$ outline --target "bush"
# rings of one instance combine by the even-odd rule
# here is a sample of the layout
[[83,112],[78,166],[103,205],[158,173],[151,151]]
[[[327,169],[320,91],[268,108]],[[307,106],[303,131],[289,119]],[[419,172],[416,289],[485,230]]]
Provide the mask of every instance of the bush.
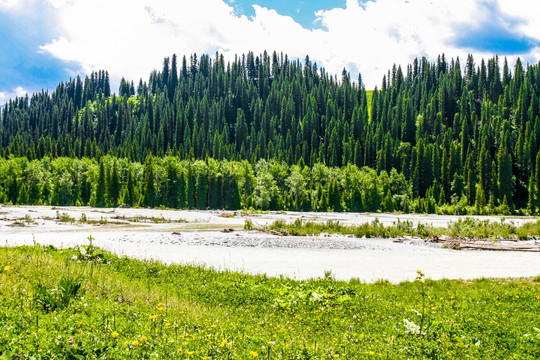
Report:
[[251,219],[247,218],[249,219],[245,219],[244,228],[246,230],[251,230],[255,227],[253,227],[253,223]]
[[49,289],[45,286],[41,284],[37,284],[34,288],[34,300],[41,309],[48,312],[59,310],[67,307],[71,301],[76,298],[82,287],[82,282],[81,278],[64,276],[60,281],[58,288]]

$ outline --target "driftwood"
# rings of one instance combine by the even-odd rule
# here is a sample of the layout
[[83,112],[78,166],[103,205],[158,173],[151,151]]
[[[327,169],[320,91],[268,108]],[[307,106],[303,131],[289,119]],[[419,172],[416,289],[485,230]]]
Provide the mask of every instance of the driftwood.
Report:
[[455,248],[456,250],[467,249],[483,250],[498,251],[517,251],[536,252],[540,252],[540,246],[532,244],[528,245],[491,245],[479,244],[463,243],[458,243]]
[[[425,241],[436,243],[442,243],[444,247],[455,250],[470,249],[477,250],[500,251],[517,251],[540,252],[540,244],[534,243],[524,243],[520,244],[518,239],[481,239],[459,238],[441,237],[435,236]],[[511,242],[515,244],[508,244]]]
[[266,228],[267,227],[262,227],[264,228],[256,228],[255,230],[278,236],[290,236],[290,233],[286,230],[285,229],[278,231]]

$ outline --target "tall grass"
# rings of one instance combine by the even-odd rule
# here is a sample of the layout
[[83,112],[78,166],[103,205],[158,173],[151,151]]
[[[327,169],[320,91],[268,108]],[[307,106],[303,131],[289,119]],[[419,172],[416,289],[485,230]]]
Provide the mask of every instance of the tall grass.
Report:
[[377,219],[371,222],[358,225],[344,225],[337,221],[329,221],[324,223],[316,222],[304,222],[300,218],[291,223],[278,220],[269,225],[268,229],[296,236],[318,235],[323,233],[332,234],[352,235],[356,237],[377,238],[393,238],[407,236],[426,238],[445,235],[453,237],[484,239],[524,239],[540,237],[540,221],[519,226],[507,221],[503,218],[500,222],[496,222],[467,217],[451,223],[445,228],[419,223],[415,226],[411,221],[397,221],[387,227]]

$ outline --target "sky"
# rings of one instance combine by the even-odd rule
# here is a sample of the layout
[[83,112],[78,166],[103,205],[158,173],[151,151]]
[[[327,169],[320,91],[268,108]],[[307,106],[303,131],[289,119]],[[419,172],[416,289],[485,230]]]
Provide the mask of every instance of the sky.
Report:
[[12,97],[43,90],[53,90],[60,81],[101,69],[109,71],[114,92],[122,76],[137,83],[140,78],[147,80],[152,69],[160,69],[166,56],[221,53],[229,60],[242,53],[283,52],[291,58],[303,59],[307,55],[328,73],[340,75],[344,67],[357,80],[359,72],[368,90],[380,85],[382,78],[394,64],[405,66],[416,58],[425,57],[434,62],[442,52],[449,58],[461,57],[463,65],[467,54],[473,54],[477,62],[495,55],[506,57],[511,65],[518,56],[526,63],[538,63],[540,59],[540,18],[535,10],[538,3],[534,0],[217,0],[0,0],[0,105]]

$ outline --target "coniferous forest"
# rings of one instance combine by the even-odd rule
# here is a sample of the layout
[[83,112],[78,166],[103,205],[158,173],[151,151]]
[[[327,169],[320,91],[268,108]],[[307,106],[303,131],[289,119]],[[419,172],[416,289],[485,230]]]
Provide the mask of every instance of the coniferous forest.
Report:
[[108,72],[100,71],[59,84],[52,93],[43,92],[10,100],[0,111],[0,203],[29,204],[116,206],[121,205],[200,209],[239,209],[325,211],[393,211],[459,214],[536,214],[540,209],[540,64],[524,65],[519,59],[513,65],[496,57],[488,60],[448,59],[442,55],[434,62],[419,58],[405,68],[394,66],[382,80],[380,87],[367,92],[360,78],[353,81],[345,69],[340,77],[328,74],[307,57],[302,62],[277,53],[256,55],[250,52],[226,63],[222,55],[165,58],[161,70],[152,72],[147,81],[132,82],[122,79],[117,95],[111,90]]

